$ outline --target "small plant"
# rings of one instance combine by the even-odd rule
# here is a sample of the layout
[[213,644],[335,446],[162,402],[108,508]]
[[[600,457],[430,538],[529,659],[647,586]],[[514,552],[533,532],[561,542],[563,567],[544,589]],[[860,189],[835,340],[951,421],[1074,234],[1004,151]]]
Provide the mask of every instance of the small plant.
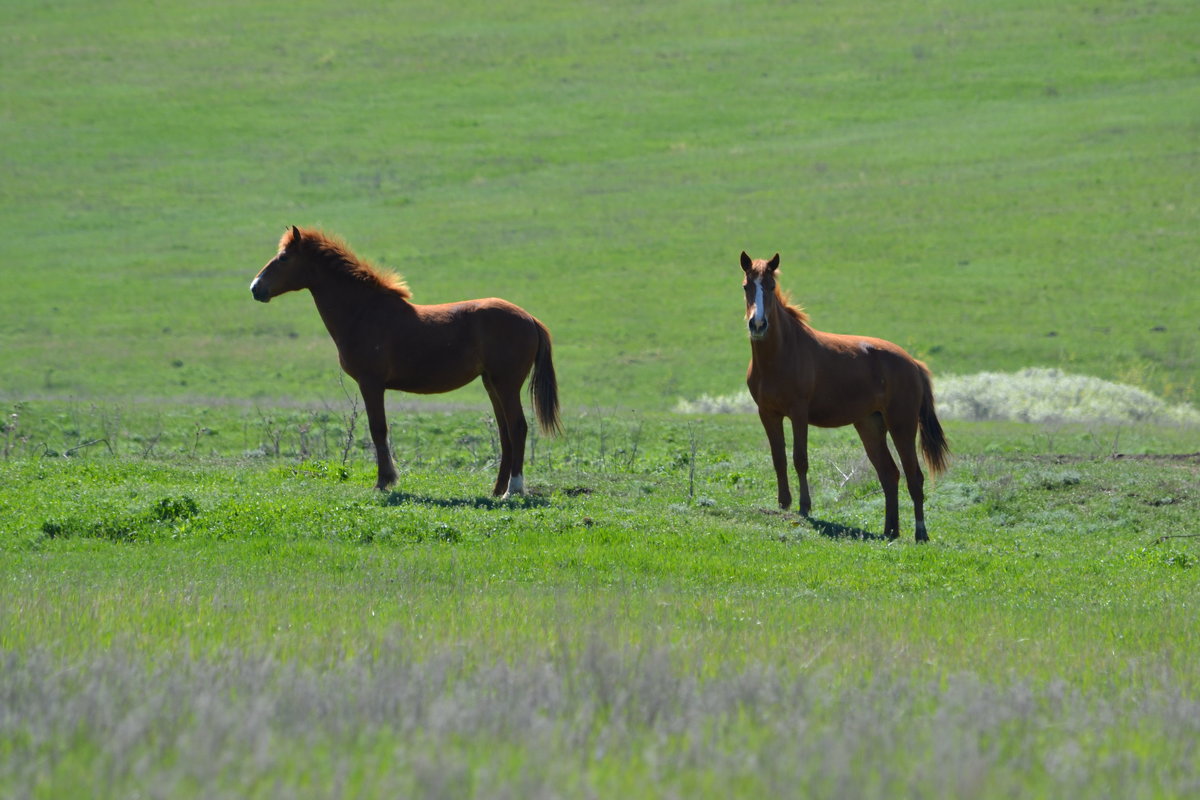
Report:
[[351,449],[353,448],[356,436],[356,432],[360,414],[359,399],[357,395],[350,392],[345,385],[344,378],[339,378],[340,385],[350,404],[349,410],[344,417],[344,432],[342,440],[341,462],[343,466],[347,463]]
[[20,426],[20,416],[24,407],[24,403],[16,403],[7,419],[0,423],[0,432],[4,437],[3,455],[5,459],[9,458],[13,450],[13,443],[27,440],[18,434]]
[[689,498],[693,498],[695,493],[695,478],[696,456],[698,448],[698,438],[695,425],[689,425],[689,452],[688,465],[689,485],[688,494]]
[[41,530],[44,535],[52,539],[67,539],[77,537],[97,538],[117,542],[127,542],[136,538],[138,522],[137,518],[127,518],[119,517],[91,522],[74,518],[62,520],[49,520],[43,523]]
[[265,414],[260,409],[259,414],[260,421],[265,435],[269,442],[269,446],[264,444],[263,448],[266,454],[278,458],[281,453],[281,442],[284,431],[274,418]]
[[1059,490],[1079,485],[1082,481],[1082,477],[1078,472],[1072,471],[1057,473],[1043,473],[1036,478],[1035,483],[1043,489],[1050,491]]
[[199,513],[199,507],[196,501],[189,496],[184,495],[177,498],[170,497],[162,498],[153,508],[150,513],[151,517],[158,521],[172,521],[194,517]]
[[164,434],[161,430],[150,436],[145,438],[144,443],[145,445],[140,456],[144,459],[149,459]]
[[626,454],[626,461],[625,466],[626,470],[632,470],[636,463],[644,427],[644,419],[639,415],[635,415],[636,421],[632,429],[630,445]]
[[200,506],[191,496],[183,495],[178,497],[166,497],[161,499],[145,512],[107,517],[97,520],[89,520],[73,517],[62,519],[50,519],[43,522],[40,530],[48,539],[65,539],[78,537],[103,539],[115,542],[128,542],[138,540],[142,532],[156,523],[172,523],[192,519],[200,513]]
[[334,464],[326,461],[315,460],[303,462],[294,469],[295,474],[303,476],[331,480],[338,482],[345,482],[350,476],[349,470],[343,464]]

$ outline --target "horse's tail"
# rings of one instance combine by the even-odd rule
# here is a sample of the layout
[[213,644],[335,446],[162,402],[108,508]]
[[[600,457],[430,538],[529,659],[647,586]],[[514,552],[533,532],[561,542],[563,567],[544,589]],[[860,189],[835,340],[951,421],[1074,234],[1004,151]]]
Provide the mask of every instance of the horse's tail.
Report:
[[921,448],[927,465],[931,474],[936,475],[947,470],[950,452],[948,442],[936,414],[931,377],[928,368],[921,364],[923,396],[918,415]]
[[559,404],[556,377],[552,357],[552,344],[549,331],[541,322],[535,320],[538,334],[538,343],[529,390],[540,428],[545,433],[551,436],[562,432],[562,427],[559,415]]

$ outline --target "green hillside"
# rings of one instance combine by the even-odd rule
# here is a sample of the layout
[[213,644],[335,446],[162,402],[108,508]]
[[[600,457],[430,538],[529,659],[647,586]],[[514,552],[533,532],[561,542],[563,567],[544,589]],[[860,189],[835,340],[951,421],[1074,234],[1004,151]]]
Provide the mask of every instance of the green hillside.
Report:
[[[318,225],[343,235],[361,255],[406,274],[420,303],[498,294],[525,306],[552,327],[566,406],[620,405],[644,408],[738,389],[748,352],[742,332],[737,253],[782,253],[785,282],[823,329],[876,334],[908,346],[942,375],[1049,365],[1138,385],[1177,400],[1195,402],[1200,340],[1200,295],[1194,287],[1200,244],[1200,55],[1200,7],[1193,2],[851,2],[818,6],[765,3],[267,3],[17,3],[0,10],[0,232],[4,240],[0,302],[0,388],[13,398],[340,398],[334,352],[308,298],[291,297],[265,308],[252,303],[246,286],[288,224]],[[468,404],[483,399],[479,388],[445,399]]]

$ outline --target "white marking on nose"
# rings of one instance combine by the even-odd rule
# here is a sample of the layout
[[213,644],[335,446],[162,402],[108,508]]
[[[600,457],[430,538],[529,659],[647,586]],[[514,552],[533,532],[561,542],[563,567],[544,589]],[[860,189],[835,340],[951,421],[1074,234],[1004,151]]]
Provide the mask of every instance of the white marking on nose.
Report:
[[755,301],[754,322],[757,327],[761,327],[764,321],[765,316],[764,297],[763,288],[761,279],[755,279]]
[[260,276],[256,276],[252,281],[250,285],[250,289],[253,293],[256,287],[260,281]]

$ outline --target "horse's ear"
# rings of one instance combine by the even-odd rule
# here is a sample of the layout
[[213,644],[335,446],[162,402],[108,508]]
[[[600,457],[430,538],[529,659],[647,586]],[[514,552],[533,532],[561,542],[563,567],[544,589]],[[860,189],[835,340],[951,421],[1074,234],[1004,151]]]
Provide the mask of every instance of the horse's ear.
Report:
[[293,225],[291,228],[292,242],[298,242],[301,238],[301,233],[298,227]]
[[780,256],[777,252],[772,259],[767,263],[767,267],[768,271],[773,272],[777,270],[779,266],[780,260]]
[[749,272],[752,266],[752,260],[745,251],[742,251],[740,258],[741,267],[745,272]]

